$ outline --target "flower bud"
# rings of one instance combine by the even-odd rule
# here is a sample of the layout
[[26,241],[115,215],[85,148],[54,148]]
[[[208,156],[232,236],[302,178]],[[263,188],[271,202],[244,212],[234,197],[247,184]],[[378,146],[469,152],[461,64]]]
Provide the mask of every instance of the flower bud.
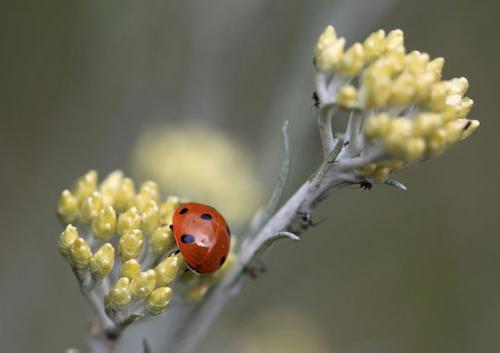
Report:
[[124,232],[119,241],[118,246],[120,257],[123,262],[132,259],[137,258],[140,254],[143,248],[143,236],[142,232],[138,229],[132,229]]
[[98,214],[102,207],[102,198],[99,192],[94,191],[91,195],[82,201],[80,205],[80,221],[85,224],[90,223]]
[[130,304],[131,300],[130,282],[128,278],[120,278],[115,285],[109,292],[105,299],[107,306],[108,306],[114,309],[126,307]]
[[78,200],[80,202],[84,200],[88,197],[96,190],[97,180],[97,173],[95,170],[91,170],[83,176],[77,180],[73,188],[73,193]]
[[61,234],[59,238],[59,243],[58,243],[61,254],[65,255],[65,256],[69,254],[71,250],[73,243],[80,237],[76,227],[72,226],[74,225],[69,224]]
[[337,98],[337,103],[340,107],[348,109],[352,108],[356,103],[357,101],[357,92],[355,87],[351,85],[344,85],[344,86],[340,88]]
[[82,270],[88,268],[90,263],[90,260],[92,256],[92,252],[90,247],[87,243],[83,238],[78,238],[73,242],[69,253],[69,257],[71,265],[77,269]]
[[108,206],[114,206],[114,201],[116,193],[119,188],[123,178],[123,172],[120,170],[115,170],[108,175],[101,183],[99,188],[99,192],[101,193],[103,201],[103,205]]
[[406,55],[404,59],[404,67],[407,72],[413,75],[417,75],[421,74],[426,71],[429,63],[429,55],[426,53],[421,53],[420,51],[414,50]]
[[350,77],[354,76],[358,74],[362,68],[364,64],[364,48],[360,43],[356,43],[350,47],[344,54],[340,60],[339,65],[339,72],[346,76]]
[[146,235],[151,235],[158,227],[160,223],[159,214],[159,209],[156,201],[150,200],[146,204],[141,215],[141,227],[144,231]]
[[132,207],[125,212],[119,215],[118,221],[117,230],[119,234],[122,234],[128,230],[139,228],[140,226],[141,219],[138,211],[136,207]]
[[156,275],[156,281],[158,286],[168,286],[177,276],[180,270],[184,268],[184,260],[181,254],[179,253],[168,257],[157,265],[154,271]]
[[397,53],[403,53],[405,52],[404,43],[404,36],[403,31],[399,30],[401,29],[397,29],[389,32],[385,40],[385,51],[388,53],[396,52]]
[[442,152],[446,146],[447,140],[447,134],[444,128],[440,128],[430,135],[427,141],[427,154],[430,156],[438,154]]
[[416,91],[414,81],[414,76],[407,73],[403,73],[394,80],[391,87],[391,95],[389,99],[389,104],[393,106],[403,107],[410,104],[413,100]]
[[151,238],[150,242],[152,250],[155,255],[159,255],[164,253],[175,245],[175,240],[172,232],[168,226],[163,226],[156,229]]
[[133,181],[129,178],[123,178],[115,194],[114,203],[115,208],[119,212],[124,212],[133,205],[136,197],[135,192],[135,186]]
[[433,85],[431,89],[430,98],[429,108],[433,111],[438,112],[442,111],[445,108],[446,100],[448,93],[448,88],[446,82],[438,82]]
[[180,203],[179,197],[175,196],[169,196],[166,200],[166,201],[161,204],[160,207],[159,214],[160,212],[160,222],[163,224],[171,224],[172,222],[173,213]]
[[363,44],[365,55],[365,60],[370,63],[377,59],[380,55],[384,52],[386,43],[385,42],[385,30],[379,30],[371,34],[367,37]]
[[172,289],[168,287],[161,287],[156,289],[146,298],[145,303],[145,307],[149,315],[159,315],[164,311],[167,306],[172,295]]
[[418,115],[414,122],[414,131],[416,135],[421,136],[427,136],[431,134],[442,125],[443,119],[440,114],[432,113],[423,113]]
[[115,256],[115,252],[113,246],[109,243],[105,243],[100,247],[90,260],[90,267],[91,271],[95,276],[99,278],[103,278],[109,274],[112,270],[114,265]]
[[78,214],[78,201],[76,197],[68,190],[64,190],[61,195],[59,199],[57,211],[60,219],[63,223],[69,223],[73,222],[76,218]]
[[92,230],[94,234],[97,239],[103,241],[109,241],[115,232],[116,228],[116,213],[112,206],[107,206],[99,211],[99,213],[96,218],[93,219],[92,224]]
[[155,270],[149,270],[145,272],[141,272],[135,276],[132,280],[130,284],[130,291],[133,298],[137,299],[141,299],[147,297],[155,289],[156,285]]
[[143,211],[147,203],[151,200],[157,202],[159,201],[159,191],[157,183],[150,181],[145,181],[141,186],[136,198],[136,206],[139,211]]
[[390,169],[388,168],[377,168],[377,169],[373,174],[373,179],[377,182],[381,183],[385,181],[388,177],[390,173]]
[[409,139],[408,139],[405,144],[404,150],[405,156],[405,160],[410,161],[414,161],[420,158],[423,154],[425,150],[426,146],[425,141],[423,138],[414,137]]
[[441,79],[442,71],[445,62],[444,58],[440,57],[438,57],[429,62],[427,66],[427,71],[433,75],[434,76],[434,80],[438,80]]
[[123,263],[120,269],[120,277],[125,277],[131,280],[140,273],[141,267],[137,260],[133,259],[132,259]]
[[467,90],[469,86],[468,80],[464,77],[459,77],[461,78],[455,78],[448,81],[448,86],[449,94],[456,94],[462,96]]
[[367,138],[374,138],[382,136],[388,133],[391,126],[391,119],[388,114],[383,113],[378,115],[370,117],[366,120],[364,128],[364,133]]

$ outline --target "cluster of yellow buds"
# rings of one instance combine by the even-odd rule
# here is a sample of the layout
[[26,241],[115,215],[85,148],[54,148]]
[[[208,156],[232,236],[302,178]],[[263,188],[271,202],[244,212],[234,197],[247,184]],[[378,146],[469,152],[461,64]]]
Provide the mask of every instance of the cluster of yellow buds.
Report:
[[[209,275],[189,275],[181,253],[177,249],[175,239],[170,227],[174,210],[180,203],[180,199],[174,195],[161,202],[157,183],[150,181],[142,183],[137,192],[133,180],[125,177],[121,171],[113,171],[99,185],[96,171],[92,170],[79,178],[71,190],[64,190],[60,197],[57,210],[59,218],[66,227],[59,238],[59,250],[68,261],[78,279],[83,292],[87,294],[93,291],[101,296],[103,306],[109,318],[118,324],[127,320],[132,315],[136,317],[159,315],[165,310],[172,296],[174,282],[181,277],[182,287],[179,292],[189,293],[202,283],[208,284],[206,290],[228,267],[229,260],[219,272]],[[231,254],[228,260],[235,256]]]
[[[361,168],[361,172],[377,181],[384,181],[391,171],[395,171],[410,163],[437,155],[450,146],[470,136],[479,126],[478,120],[468,120],[467,116],[474,102],[464,95],[468,88],[468,80],[463,77],[443,81],[441,75],[444,64],[444,58],[431,59],[427,53],[416,51],[406,52],[402,30],[391,30],[387,35],[383,29],[370,34],[362,43],[356,43],[344,51],[345,39],[337,37],[335,29],[329,25],[319,38],[315,50],[315,65],[318,76],[325,78],[317,82],[324,85],[317,88],[320,103],[328,102],[353,113],[356,119],[361,119],[360,124],[354,124],[360,135],[358,140],[361,144],[355,154],[362,156],[370,149],[377,148],[382,151],[378,160]],[[353,135],[351,131],[345,134],[346,138]]]

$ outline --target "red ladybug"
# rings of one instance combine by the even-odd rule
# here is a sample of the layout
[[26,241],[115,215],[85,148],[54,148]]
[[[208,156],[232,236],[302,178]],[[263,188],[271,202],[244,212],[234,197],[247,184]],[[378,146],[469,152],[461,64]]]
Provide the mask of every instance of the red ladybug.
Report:
[[215,209],[209,206],[198,203],[186,203],[178,206],[174,212],[172,229],[178,246],[186,262],[191,269],[198,273],[209,273],[217,271],[224,263],[227,257],[230,247],[230,230],[223,216]]

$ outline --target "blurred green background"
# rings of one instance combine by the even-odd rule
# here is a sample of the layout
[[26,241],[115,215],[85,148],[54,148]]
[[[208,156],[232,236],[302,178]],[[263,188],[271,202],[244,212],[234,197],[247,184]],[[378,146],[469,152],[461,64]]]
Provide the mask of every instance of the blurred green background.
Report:
[[[500,61],[498,13],[500,4],[492,1],[299,0],[275,1],[253,0],[173,1],[33,1],[3,0],[0,13],[0,150],[2,191],[0,201],[0,339],[2,352],[61,352],[70,346],[84,347],[84,335],[91,312],[77,288],[71,272],[56,250],[56,239],[61,230],[54,213],[58,194],[88,169],[95,168],[103,175],[118,167],[139,178],[148,176],[134,171],[133,157],[137,139],[148,129],[163,124],[204,126],[231,137],[246,154],[253,178],[268,195],[278,175],[282,151],[280,129],[283,120],[290,120],[294,176],[287,192],[291,193],[313,170],[321,154],[310,99],[313,88],[312,49],[320,32],[331,22],[350,44],[379,28],[401,28],[405,31],[407,49],[417,49],[446,58],[445,77],[467,76],[471,85],[468,95],[476,101],[471,117],[482,121],[477,134],[439,158],[402,173],[399,178],[410,188],[406,193],[380,186],[368,193],[356,188],[340,190],[318,208],[315,218],[329,218],[296,243],[279,243],[265,261],[270,271],[253,282],[227,307],[198,352],[488,353],[500,350],[500,272],[499,193],[500,165],[496,133],[500,126],[496,109]],[[116,352],[139,352],[141,337],[146,337],[155,352],[163,352],[169,321],[175,320],[175,312],[127,331]]]

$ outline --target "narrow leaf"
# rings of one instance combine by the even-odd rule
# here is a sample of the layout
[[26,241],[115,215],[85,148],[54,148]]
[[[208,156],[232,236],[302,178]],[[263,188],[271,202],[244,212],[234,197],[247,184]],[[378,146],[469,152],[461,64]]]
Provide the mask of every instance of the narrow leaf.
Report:
[[389,179],[385,181],[384,184],[394,187],[400,190],[406,191],[407,189],[407,187],[402,183],[398,181],[391,179]]

